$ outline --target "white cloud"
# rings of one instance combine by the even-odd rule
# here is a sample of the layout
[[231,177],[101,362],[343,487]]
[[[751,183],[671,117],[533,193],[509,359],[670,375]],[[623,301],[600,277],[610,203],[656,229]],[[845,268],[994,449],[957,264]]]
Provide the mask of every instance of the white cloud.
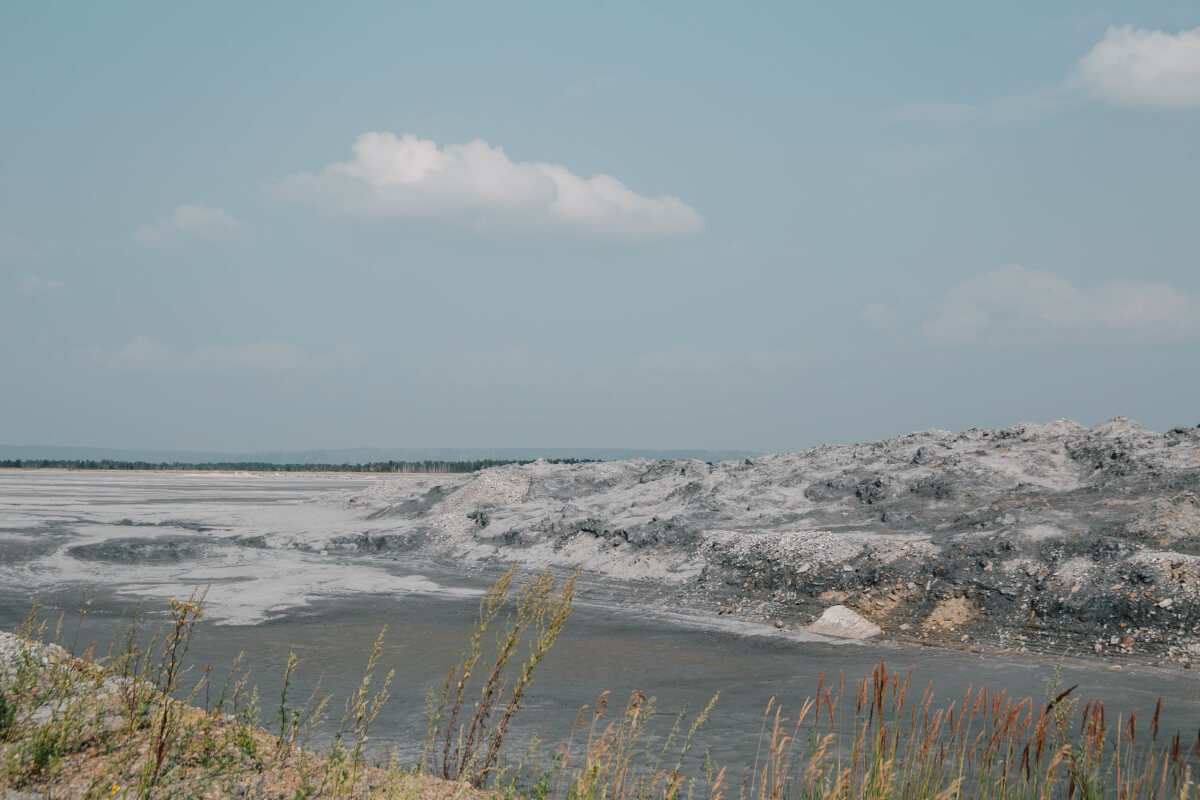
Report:
[[20,283],[20,292],[26,294],[56,294],[60,292],[65,288],[65,284],[61,280],[55,279],[48,279],[37,276],[27,276]]
[[344,346],[323,354],[310,352],[287,342],[262,342],[243,345],[197,347],[189,353],[176,353],[169,348],[144,337],[138,337],[116,350],[106,350],[96,347],[80,349],[79,354],[86,362],[111,369],[134,371],[170,371],[203,372],[248,371],[252,372],[327,369],[363,366],[367,360],[366,355],[355,348]]
[[1138,29],[1128,26],[1109,27],[1104,38],[1079,61],[1072,82],[1100,101],[1117,106],[1153,109],[1200,109],[1200,27],[1176,34]]
[[436,142],[411,135],[398,137],[391,133],[365,133],[353,144],[354,160],[327,166],[321,173],[292,175],[269,188],[279,198],[314,205],[327,214],[409,219],[452,219],[476,228],[546,226],[610,236],[631,237],[673,236],[699,232],[703,227],[702,217],[691,207],[672,196],[649,197],[635,193],[613,177],[601,173],[585,180],[562,166],[540,162],[514,162],[499,148],[477,139],[467,143],[439,146]]
[[1167,284],[1137,281],[1111,281],[1092,288],[1081,288],[1062,278],[1047,272],[1009,265],[972,278],[944,292],[938,314],[924,326],[926,335],[936,341],[948,344],[979,338],[984,332],[1002,338],[1035,336],[1040,339],[1049,334],[1077,331],[1089,334],[1103,333],[1122,338],[1155,336],[1174,338],[1184,338],[1200,333],[1200,297]]
[[871,328],[877,331],[881,331],[893,327],[896,321],[896,313],[889,307],[880,303],[871,303],[860,309],[856,318],[865,323]]
[[973,339],[989,324],[990,318],[987,312],[981,307],[968,303],[948,303],[938,315],[924,325],[924,331],[928,337],[939,343],[946,344],[954,344]]
[[1103,39],[1078,61],[1072,73],[1063,81],[1029,93],[1013,95],[978,103],[960,103],[935,100],[919,100],[891,110],[885,117],[893,121],[926,123],[948,127],[955,127],[981,122],[1017,122],[1049,116],[1075,97],[1083,96],[1114,106],[1145,109],[1200,109],[1200,27],[1175,34],[1126,27],[1109,27]]
[[212,238],[238,231],[243,226],[236,219],[222,209],[197,205],[181,205],[167,218],[161,219],[151,224],[140,225],[135,231],[134,239],[140,246],[156,246],[165,244],[177,239],[188,238]]

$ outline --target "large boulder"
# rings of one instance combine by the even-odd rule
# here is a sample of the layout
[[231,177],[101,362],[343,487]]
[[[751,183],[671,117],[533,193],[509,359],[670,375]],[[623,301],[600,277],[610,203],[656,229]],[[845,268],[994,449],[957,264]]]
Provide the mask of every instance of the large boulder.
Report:
[[808,632],[832,637],[858,639],[866,639],[880,634],[883,630],[877,625],[844,605],[835,605],[826,609],[819,618],[808,627]]

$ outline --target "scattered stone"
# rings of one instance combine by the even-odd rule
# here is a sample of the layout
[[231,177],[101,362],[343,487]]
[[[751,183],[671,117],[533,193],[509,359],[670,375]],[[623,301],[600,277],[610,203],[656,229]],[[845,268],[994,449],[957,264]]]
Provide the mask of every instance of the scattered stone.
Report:
[[948,629],[952,630],[956,627],[960,627],[973,621],[979,611],[966,597],[951,597],[938,602],[923,624],[926,629]]

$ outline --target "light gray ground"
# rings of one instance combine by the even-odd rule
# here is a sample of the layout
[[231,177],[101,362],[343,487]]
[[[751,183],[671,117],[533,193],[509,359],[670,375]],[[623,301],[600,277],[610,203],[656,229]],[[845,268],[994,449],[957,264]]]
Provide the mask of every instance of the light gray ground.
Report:
[[443,584],[413,570],[329,556],[328,542],[354,536],[369,527],[356,513],[305,501],[338,486],[361,488],[370,484],[366,480],[325,476],[207,473],[0,471],[0,592],[26,596],[9,600],[27,605],[36,594],[52,591],[102,599],[109,594],[153,600],[160,609],[169,597],[186,597],[199,585],[209,585],[205,604],[209,618],[220,624],[255,624],[323,597],[351,594],[402,594],[414,592],[464,595],[472,591]]
[[0,585],[35,592],[68,586],[160,598],[187,594],[196,583],[210,583],[210,615],[219,623],[253,624],[324,597],[360,594],[467,592],[460,582],[437,579],[431,564],[465,572],[519,560],[531,567],[582,568],[637,607],[682,614],[723,628],[753,625],[783,637],[804,630],[829,606],[843,605],[881,628],[883,637],[945,645],[1076,653],[1189,665],[1200,653],[1200,429],[1177,429],[1162,435],[1119,417],[1090,429],[1066,421],[996,430],[926,431],[877,442],[713,464],[690,460],[632,461],[569,465],[540,462],[448,477],[343,478],[288,475],[0,472]]

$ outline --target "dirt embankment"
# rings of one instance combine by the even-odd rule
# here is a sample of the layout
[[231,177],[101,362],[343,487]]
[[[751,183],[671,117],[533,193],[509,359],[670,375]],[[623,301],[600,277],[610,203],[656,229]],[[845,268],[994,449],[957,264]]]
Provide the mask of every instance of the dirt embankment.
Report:
[[534,565],[581,565],[598,576],[657,582],[668,605],[702,614],[736,615],[789,629],[806,628],[830,606],[841,605],[879,626],[884,638],[1057,653],[1067,650],[1189,665],[1200,658],[1200,428],[1178,428],[1161,435],[1123,417],[1088,429],[1069,421],[958,433],[926,431],[867,444],[819,447],[807,451],[718,464],[680,460],[502,467],[455,479],[379,483],[364,492],[327,495],[322,500],[362,509],[377,528],[330,546],[383,554],[417,548],[479,561],[520,559]]

